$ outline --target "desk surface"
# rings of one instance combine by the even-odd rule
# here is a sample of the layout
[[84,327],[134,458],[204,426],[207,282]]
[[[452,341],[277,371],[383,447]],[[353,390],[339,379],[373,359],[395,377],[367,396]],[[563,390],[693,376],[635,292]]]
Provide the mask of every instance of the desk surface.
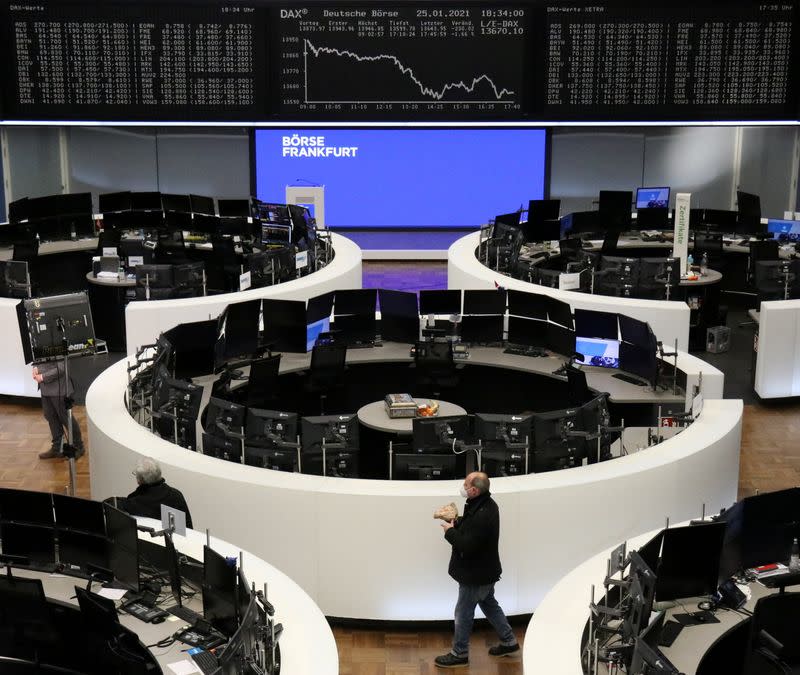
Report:
[[[383,400],[373,402],[361,407],[357,413],[359,422],[368,427],[380,431],[402,435],[411,435],[413,428],[413,418],[389,418],[385,405]],[[446,401],[439,401],[439,410],[438,417],[466,415],[467,411],[460,406]],[[423,399],[418,399],[418,402],[423,402]],[[434,417],[422,419],[437,419]]]
[[112,277],[96,277],[92,271],[91,271],[86,274],[86,278],[89,283],[94,285],[119,288],[132,288],[136,286],[136,279],[125,276],[122,280],[118,276]]

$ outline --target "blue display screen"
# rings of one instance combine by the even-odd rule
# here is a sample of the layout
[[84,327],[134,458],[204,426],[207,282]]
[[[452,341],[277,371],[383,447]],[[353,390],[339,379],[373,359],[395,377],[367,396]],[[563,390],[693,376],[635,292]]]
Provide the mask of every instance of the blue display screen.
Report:
[[256,193],[259,200],[284,203],[286,185],[320,184],[325,186],[325,224],[330,227],[477,227],[497,215],[518,209],[532,199],[542,199],[544,194],[546,131],[541,129],[438,129],[284,130],[260,129],[255,131]]
[[767,232],[777,235],[776,238],[784,240],[795,241],[800,240],[800,221],[773,219],[768,219]]
[[619,340],[578,337],[576,339],[576,352],[582,354],[584,358],[581,363],[588,365],[610,368],[619,368]]
[[636,200],[636,209],[655,208],[668,208],[669,205],[670,187],[658,187],[650,188],[646,187],[637,189]]

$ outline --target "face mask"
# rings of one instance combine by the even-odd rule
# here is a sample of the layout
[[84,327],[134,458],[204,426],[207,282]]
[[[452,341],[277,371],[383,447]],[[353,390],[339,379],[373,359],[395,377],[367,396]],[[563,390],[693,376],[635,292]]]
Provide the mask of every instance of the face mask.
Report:
[[460,494],[462,498],[467,499],[468,497],[467,489],[462,485],[460,488]]

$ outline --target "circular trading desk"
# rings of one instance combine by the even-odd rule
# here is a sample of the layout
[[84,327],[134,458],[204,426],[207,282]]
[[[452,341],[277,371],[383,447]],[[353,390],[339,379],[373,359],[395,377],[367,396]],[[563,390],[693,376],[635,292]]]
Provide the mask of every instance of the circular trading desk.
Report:
[[[380,620],[442,620],[451,618],[457,586],[446,576],[450,551],[432,514],[438,507],[455,499],[462,479],[422,482],[335,478],[273,471],[224,461],[182,448],[151,433],[132,419],[123,402],[127,382],[126,361],[111,366],[95,380],[87,395],[87,415],[92,457],[90,468],[93,497],[101,498],[130,491],[130,468],[145,454],[160,462],[166,479],[185,494],[197,524],[246,547],[295,579],[328,616]],[[681,354],[677,365],[691,383],[702,369],[706,402],[701,418],[676,437],[650,449],[603,463],[546,473],[493,479],[491,488],[502,512],[500,551],[504,572],[497,590],[499,601],[510,615],[532,612],[555,581],[587,554],[615,544],[631,534],[654,528],[668,515],[675,521],[694,515],[703,500],[711,511],[735,500],[738,475],[742,401],[714,400],[722,395],[722,374],[692,356]],[[465,368],[499,366],[511,372],[538,374],[537,386],[541,386],[561,359],[506,355],[494,348],[474,348]],[[411,363],[408,345],[386,344],[381,348],[348,352],[348,364],[373,368],[380,362]],[[591,388],[610,391],[611,398],[641,400],[641,388],[613,379],[610,374],[591,371],[587,379]],[[282,372],[309,368],[309,355],[284,354]],[[658,393],[656,398],[675,403],[674,395]]]
[[362,251],[353,241],[331,232],[331,243],[334,253],[332,261],[322,269],[300,278],[271,286],[230,293],[201,297],[152,301],[135,301],[128,304],[125,311],[126,323],[126,340],[128,353],[133,354],[139,346],[154,343],[159,334],[179,324],[207,320],[217,317],[228,304],[264,298],[291,300],[304,300],[338,289],[357,289],[362,287]]
[[685,302],[615,297],[556,289],[512,278],[492,270],[481,262],[476,254],[480,241],[480,232],[474,232],[459,239],[448,249],[448,289],[471,289],[494,288],[496,284],[512,289],[551,296],[568,303],[575,309],[602,311],[618,313],[649,323],[657,338],[670,348],[677,343],[678,349],[687,350],[689,342],[690,309]]
[[[359,422],[363,425],[375,430],[397,435],[411,435],[413,427],[413,417],[395,418],[389,418],[384,401],[380,400],[366,404],[358,410],[357,415]],[[463,415],[467,414],[466,410],[460,406],[446,401],[439,401],[439,410],[437,416],[429,418]]]

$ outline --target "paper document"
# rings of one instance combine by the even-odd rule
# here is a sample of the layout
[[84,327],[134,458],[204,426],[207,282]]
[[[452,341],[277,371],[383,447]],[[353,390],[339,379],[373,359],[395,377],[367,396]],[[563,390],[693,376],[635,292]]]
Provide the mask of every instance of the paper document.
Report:
[[177,675],[189,675],[195,673],[200,673],[202,672],[193,661],[184,659],[184,660],[169,664],[166,665],[171,671]]

